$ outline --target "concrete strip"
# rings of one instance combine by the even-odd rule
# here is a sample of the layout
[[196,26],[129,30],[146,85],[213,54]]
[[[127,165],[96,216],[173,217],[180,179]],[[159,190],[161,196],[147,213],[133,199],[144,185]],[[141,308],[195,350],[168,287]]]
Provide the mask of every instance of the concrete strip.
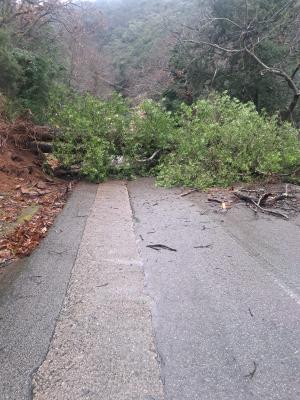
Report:
[[33,382],[33,400],[74,400],[79,399],[102,400],[160,400],[164,398],[157,356],[153,340],[149,299],[144,294],[144,277],[141,269],[133,227],[131,210],[126,185],[121,182],[110,182],[100,186],[93,211],[89,218],[72,276],[66,300],[57,325],[53,341],[45,361],[35,376]]
[[47,353],[58,315],[63,303],[71,273],[77,254],[87,218],[96,195],[97,186],[84,183],[77,185],[72,195],[47,236],[32,256],[0,270],[0,400],[22,400],[29,399],[31,395],[31,374],[39,367]]

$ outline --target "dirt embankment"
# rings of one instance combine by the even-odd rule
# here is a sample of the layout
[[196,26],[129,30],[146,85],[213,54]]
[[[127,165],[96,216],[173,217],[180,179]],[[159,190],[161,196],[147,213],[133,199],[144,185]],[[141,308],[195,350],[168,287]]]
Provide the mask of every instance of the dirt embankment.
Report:
[[41,150],[37,147],[37,143],[49,143],[52,135],[48,127],[38,127],[27,121],[17,121],[13,124],[8,124],[0,121],[0,268],[15,259],[28,255],[32,252],[47,233],[55,218],[64,205],[68,193],[72,187],[72,183],[68,182],[46,175],[43,169],[45,158]]

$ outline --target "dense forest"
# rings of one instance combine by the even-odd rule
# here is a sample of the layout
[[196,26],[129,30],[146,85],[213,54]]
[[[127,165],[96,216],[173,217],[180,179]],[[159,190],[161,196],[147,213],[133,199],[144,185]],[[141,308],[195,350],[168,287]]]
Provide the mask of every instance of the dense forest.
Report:
[[0,7],[0,112],[3,120],[12,121],[18,118],[28,118],[36,123],[50,125],[59,132],[54,147],[56,157],[65,168],[77,167],[82,175],[98,182],[112,176],[156,175],[159,183],[165,185],[183,185],[202,188],[215,185],[227,185],[240,181],[283,176],[293,181],[298,179],[300,167],[300,147],[298,133],[300,120],[300,0],[99,0],[91,2],[64,0],[1,0]]

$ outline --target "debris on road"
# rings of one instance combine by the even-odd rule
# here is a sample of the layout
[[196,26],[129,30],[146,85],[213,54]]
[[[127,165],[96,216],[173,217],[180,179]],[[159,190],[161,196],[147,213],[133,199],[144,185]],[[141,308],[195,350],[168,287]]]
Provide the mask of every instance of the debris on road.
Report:
[[257,366],[258,366],[256,362],[254,361],[253,360],[254,369],[248,374],[244,376],[246,378],[253,379],[255,374],[257,370]]
[[173,252],[177,252],[177,250],[168,246],[160,244],[157,244],[153,245],[147,245],[147,247],[157,251],[160,251],[161,249],[171,251]]
[[214,246],[211,244],[207,244],[209,245],[204,245],[194,246],[195,249],[204,249],[211,248]]
[[215,198],[208,198],[208,202],[214,202],[220,204],[221,204],[225,201]]
[[[263,187],[254,184],[248,187],[232,187],[228,189],[218,188],[213,188],[208,191],[207,201],[213,208],[215,204],[220,206],[220,208],[215,208],[215,212],[225,213],[233,207],[244,203],[256,213],[260,212],[270,215],[283,218],[287,220],[296,215],[300,212],[300,189],[297,185],[289,184],[276,183],[270,184],[266,183]],[[198,191],[197,189],[193,189],[183,193],[181,197]]]
[[191,194],[200,191],[197,189],[193,189],[189,190],[180,194],[181,197],[185,197]]
[[249,204],[254,206],[254,212],[262,211],[261,212],[280,217],[287,219],[289,219],[288,215],[280,210],[280,211],[269,208],[277,206],[277,208],[285,210],[293,210],[293,208],[287,208],[287,201],[292,200],[297,200],[294,193],[288,194],[288,186],[287,184],[285,192],[271,192],[264,189],[253,190],[241,189],[234,191],[233,194],[239,199],[244,201]]
[[101,285],[98,285],[96,286],[97,288],[101,288],[109,286],[109,283],[108,282]]

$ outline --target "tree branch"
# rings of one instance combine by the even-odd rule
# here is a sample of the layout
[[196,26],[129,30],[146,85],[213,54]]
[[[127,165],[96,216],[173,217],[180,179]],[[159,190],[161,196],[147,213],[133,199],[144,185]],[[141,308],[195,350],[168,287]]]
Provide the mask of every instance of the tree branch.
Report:
[[271,16],[268,20],[258,21],[258,23],[263,24],[268,24],[276,21],[276,18],[291,5],[296,1],[294,0],[288,0],[284,5]]
[[300,62],[295,69],[291,76],[292,79],[294,79],[296,75],[300,70]]
[[217,45],[219,44],[203,41],[198,41],[190,39],[191,40],[183,40],[183,42],[195,44],[200,46],[205,45],[227,53],[234,54],[245,52],[257,62],[263,69],[263,73],[267,72],[282,77],[287,83],[289,87],[293,90],[294,94],[293,98],[286,110],[280,113],[283,120],[290,119],[293,112],[300,98],[300,90],[294,81],[296,75],[300,69],[300,63],[296,68],[292,75],[290,76],[284,71],[278,68],[270,67],[266,64],[252,51],[245,45],[243,48],[237,49],[230,49]]
[[300,96],[300,91],[293,80],[293,78],[291,77],[285,72],[279,69],[270,67],[265,64],[258,56],[247,47],[245,46],[244,50],[253,58],[264,68],[265,72],[269,72],[282,77],[285,79],[289,86],[294,92],[296,95]]
[[229,23],[233,25],[241,30],[243,30],[243,27],[234,21],[228,18],[222,17],[217,17],[213,18],[208,18],[207,20],[212,22],[217,21],[224,21]]
[[191,39],[189,40],[183,40],[183,42],[188,43],[190,43],[200,45],[205,45],[218,49],[218,50],[230,53],[239,53],[244,51],[244,48],[238,49],[231,49],[225,48],[214,43],[212,43],[204,41],[196,41]]

